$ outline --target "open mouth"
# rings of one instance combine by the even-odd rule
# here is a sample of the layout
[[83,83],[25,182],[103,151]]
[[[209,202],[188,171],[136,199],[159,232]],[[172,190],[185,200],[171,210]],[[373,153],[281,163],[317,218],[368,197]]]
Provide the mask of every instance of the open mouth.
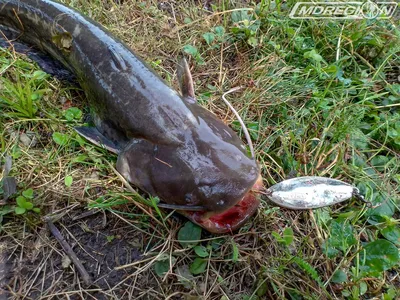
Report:
[[244,225],[247,221],[256,211],[260,202],[258,196],[263,187],[261,175],[252,188],[236,205],[221,213],[215,213],[203,211],[179,211],[179,213],[183,215],[193,222],[197,224],[212,233],[223,233],[232,232]]

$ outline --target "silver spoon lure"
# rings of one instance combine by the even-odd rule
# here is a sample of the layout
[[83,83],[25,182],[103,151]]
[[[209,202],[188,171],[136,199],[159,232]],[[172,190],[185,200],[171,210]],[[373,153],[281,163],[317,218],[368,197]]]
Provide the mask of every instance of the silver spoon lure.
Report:
[[269,199],[271,201],[277,205],[286,208],[296,210],[303,210],[319,208],[336,204],[345,201],[354,197],[363,202],[369,207],[372,207],[372,202],[366,201],[360,193],[359,189],[347,183],[340,180],[329,178],[314,176],[304,176],[285,180],[274,185],[267,189],[265,194]]

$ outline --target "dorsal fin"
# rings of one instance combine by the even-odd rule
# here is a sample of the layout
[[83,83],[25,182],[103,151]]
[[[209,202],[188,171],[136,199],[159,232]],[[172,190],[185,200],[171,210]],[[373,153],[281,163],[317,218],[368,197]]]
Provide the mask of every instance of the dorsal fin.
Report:
[[177,72],[179,82],[183,98],[184,98],[191,102],[196,102],[195,98],[194,87],[193,81],[189,66],[185,58],[183,57],[182,56],[178,65]]

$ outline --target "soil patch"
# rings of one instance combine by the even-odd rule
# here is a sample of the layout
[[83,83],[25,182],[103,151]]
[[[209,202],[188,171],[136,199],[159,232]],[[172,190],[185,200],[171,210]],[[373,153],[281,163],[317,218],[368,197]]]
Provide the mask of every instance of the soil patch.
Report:
[[[24,240],[24,245],[16,245],[14,239],[8,239],[1,244],[4,251],[0,251],[0,280],[1,288],[0,299],[8,299],[24,297],[34,299],[43,298],[50,299],[55,298],[84,299],[100,299],[127,298],[140,294],[140,290],[128,289],[135,285],[155,289],[158,285],[157,280],[151,280],[154,284],[148,281],[149,271],[146,277],[142,275],[130,278],[133,268],[117,270],[114,268],[137,261],[142,259],[143,245],[147,238],[132,230],[111,213],[103,212],[76,220],[76,216],[82,216],[84,209],[78,209],[64,217],[55,224],[93,279],[93,284],[89,286],[84,286],[79,274],[65,253],[45,226],[38,232],[34,232]],[[137,283],[144,279],[143,285]],[[132,285],[134,280],[137,284]]]

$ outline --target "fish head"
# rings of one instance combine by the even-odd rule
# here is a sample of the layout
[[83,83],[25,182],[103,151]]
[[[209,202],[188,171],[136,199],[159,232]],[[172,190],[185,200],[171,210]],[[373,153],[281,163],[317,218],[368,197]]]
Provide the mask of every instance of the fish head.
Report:
[[185,133],[184,144],[178,149],[174,155],[181,165],[187,168],[194,186],[193,192],[189,193],[192,202],[197,205],[204,206],[208,211],[217,212],[225,211],[239,202],[255,183],[259,176],[260,172],[259,166],[254,158],[250,157],[246,147],[236,133],[220,120],[203,108],[194,104],[191,110],[195,119],[193,128]]
[[[143,139],[136,139],[130,142],[120,154],[117,163],[117,167],[125,178],[137,186],[153,195],[158,196],[163,202],[187,207],[188,212],[192,206],[200,206],[204,209],[201,214],[198,213],[189,218],[212,232],[219,232],[225,217],[219,218],[217,223],[210,221],[211,216],[223,215],[230,211],[227,230],[233,230],[250,217],[256,210],[259,203],[255,197],[248,195],[254,195],[254,187],[260,185],[260,169],[255,159],[250,157],[246,148],[236,133],[211,113],[197,104],[187,104],[190,108],[190,116],[186,118],[191,122],[183,126],[179,139],[181,143],[165,144]],[[245,199],[245,203],[240,203]]]

